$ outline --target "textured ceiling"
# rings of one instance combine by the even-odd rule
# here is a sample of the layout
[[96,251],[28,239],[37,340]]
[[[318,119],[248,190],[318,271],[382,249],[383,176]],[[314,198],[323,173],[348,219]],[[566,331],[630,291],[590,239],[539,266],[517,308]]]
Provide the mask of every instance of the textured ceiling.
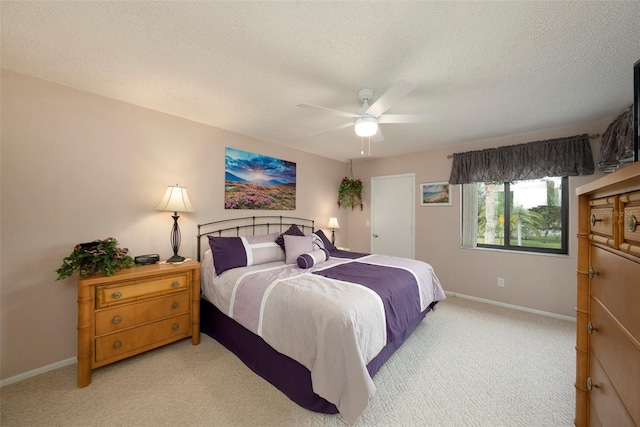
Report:
[[349,127],[312,138],[308,135],[345,124],[349,119],[295,106],[306,102],[355,113],[362,105],[356,96],[361,88],[373,88],[378,96],[400,78],[414,82],[419,87],[386,112],[398,114],[438,113],[444,117],[438,124],[381,124],[386,140],[372,146],[372,157],[384,157],[612,117],[633,101],[632,66],[640,57],[640,1],[427,2],[283,2],[261,1],[239,2],[155,2],[1,1],[1,66],[18,72],[338,160],[359,159],[361,141]]

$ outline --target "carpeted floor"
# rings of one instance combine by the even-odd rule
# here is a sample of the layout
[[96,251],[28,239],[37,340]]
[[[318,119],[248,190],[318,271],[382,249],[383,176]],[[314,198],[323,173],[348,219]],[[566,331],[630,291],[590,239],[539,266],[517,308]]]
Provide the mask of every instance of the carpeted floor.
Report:
[[[449,296],[434,312],[430,314],[373,379],[378,391],[354,426],[572,426],[574,417],[575,323]],[[215,341],[203,334],[201,344],[193,347],[188,339],[94,371],[91,385],[82,389],[76,388],[76,366],[72,365],[3,387],[0,392],[1,426],[321,426],[346,426],[340,415],[318,414],[302,409],[243,365],[236,357]]]

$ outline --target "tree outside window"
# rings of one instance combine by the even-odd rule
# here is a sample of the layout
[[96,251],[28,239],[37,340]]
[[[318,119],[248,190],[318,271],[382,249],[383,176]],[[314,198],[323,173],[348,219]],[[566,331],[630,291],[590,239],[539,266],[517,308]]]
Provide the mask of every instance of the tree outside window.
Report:
[[475,183],[477,190],[477,228],[476,243],[477,247],[483,247],[567,254],[568,202],[568,178],[551,177],[542,179],[495,183]]

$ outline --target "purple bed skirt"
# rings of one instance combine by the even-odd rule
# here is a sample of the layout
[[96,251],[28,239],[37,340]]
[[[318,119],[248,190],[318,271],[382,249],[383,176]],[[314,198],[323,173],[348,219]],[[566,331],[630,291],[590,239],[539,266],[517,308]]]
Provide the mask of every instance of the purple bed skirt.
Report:
[[[276,387],[297,404],[312,411],[330,414],[338,413],[336,406],[313,392],[310,371],[298,362],[276,351],[261,338],[248,330],[235,321],[224,314],[216,307],[205,299],[201,299],[201,331],[215,339],[232,352],[247,365],[250,369]],[[406,331],[393,342],[389,342],[381,351],[367,366],[372,379],[386,361],[400,346],[438,302],[434,302],[416,318]]]

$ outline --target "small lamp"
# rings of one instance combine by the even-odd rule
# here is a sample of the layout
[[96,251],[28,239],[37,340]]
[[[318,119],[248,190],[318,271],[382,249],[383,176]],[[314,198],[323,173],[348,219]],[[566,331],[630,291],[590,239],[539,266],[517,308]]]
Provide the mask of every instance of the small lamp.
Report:
[[328,228],[332,230],[332,234],[331,241],[332,244],[335,244],[335,229],[339,229],[340,227],[338,221],[336,217],[331,217],[328,222],[327,227]]
[[172,215],[174,222],[171,234],[171,242],[174,255],[165,262],[169,263],[175,263],[184,261],[184,257],[178,255],[178,250],[180,246],[181,236],[178,224],[178,212],[192,212],[195,210],[189,199],[186,188],[181,187],[176,184],[176,186],[169,186],[162,200],[155,208],[155,210],[164,211],[173,211],[175,215]]

